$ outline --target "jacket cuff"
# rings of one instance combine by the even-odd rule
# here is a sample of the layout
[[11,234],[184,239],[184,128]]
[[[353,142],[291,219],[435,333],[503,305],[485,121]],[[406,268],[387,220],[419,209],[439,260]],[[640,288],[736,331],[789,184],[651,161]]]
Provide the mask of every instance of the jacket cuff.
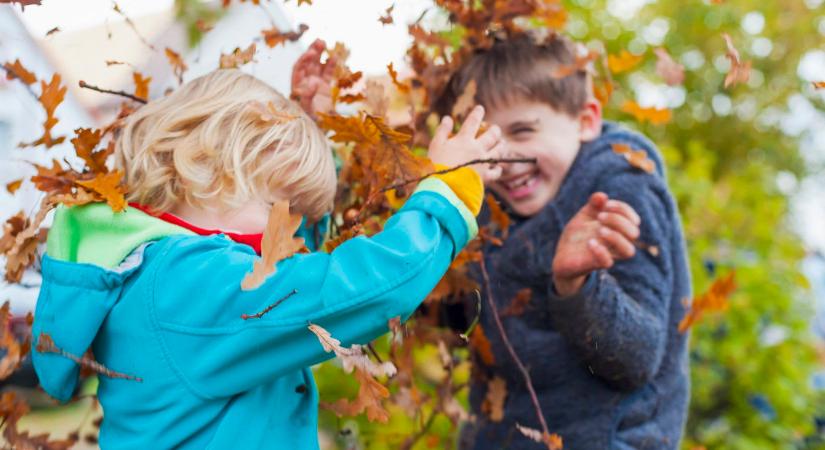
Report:
[[[474,216],[477,216],[480,212],[484,197],[484,185],[481,178],[477,172],[469,167],[463,167],[441,174],[432,175],[432,177],[440,180],[447,184],[456,195],[467,207]],[[448,168],[447,166],[436,164],[436,169],[440,171]]]
[[556,291],[555,284],[551,281],[548,291],[548,298],[546,304],[547,308],[551,313],[558,314],[568,314],[574,310],[579,310],[586,307],[586,303],[592,298],[597,289],[599,275],[597,271],[593,271],[587,277],[584,283],[577,293],[567,296],[562,296]]

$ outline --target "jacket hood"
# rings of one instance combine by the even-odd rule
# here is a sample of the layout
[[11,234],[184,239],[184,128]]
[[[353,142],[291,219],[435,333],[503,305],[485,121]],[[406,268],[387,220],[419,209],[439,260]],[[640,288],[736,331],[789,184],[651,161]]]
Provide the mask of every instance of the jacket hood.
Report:
[[80,358],[88,350],[110,310],[117,303],[126,280],[141,266],[145,244],[171,235],[194,234],[189,230],[163,221],[134,208],[128,208],[123,212],[115,213],[105,204],[93,204],[77,207],[58,207],[48,236],[47,250],[42,260],[43,281],[36,307],[33,326],[32,361],[42,387],[50,395],[61,401],[70,400],[77,384],[80,365],[68,356],[55,353],[42,353],[35,350],[41,334],[47,334],[63,352]]

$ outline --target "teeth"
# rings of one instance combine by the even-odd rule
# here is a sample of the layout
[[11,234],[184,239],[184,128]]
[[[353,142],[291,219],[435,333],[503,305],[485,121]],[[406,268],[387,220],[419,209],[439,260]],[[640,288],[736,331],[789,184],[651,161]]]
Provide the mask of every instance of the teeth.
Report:
[[531,181],[533,177],[532,173],[528,173],[513,180],[505,184],[509,190],[516,189],[526,185]]

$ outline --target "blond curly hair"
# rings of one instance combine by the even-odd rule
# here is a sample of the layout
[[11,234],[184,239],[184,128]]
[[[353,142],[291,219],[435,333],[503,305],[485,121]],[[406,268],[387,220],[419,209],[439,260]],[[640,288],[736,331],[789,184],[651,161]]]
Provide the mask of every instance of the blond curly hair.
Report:
[[191,81],[167,96],[150,102],[129,116],[116,142],[115,153],[116,166],[124,172],[128,190],[127,200],[137,202],[157,211],[168,211],[183,201],[194,207],[231,211],[251,201],[271,202],[286,197],[295,211],[317,220],[332,209],[336,185],[336,176],[332,152],[324,135],[300,107],[263,82],[236,69],[221,69]]

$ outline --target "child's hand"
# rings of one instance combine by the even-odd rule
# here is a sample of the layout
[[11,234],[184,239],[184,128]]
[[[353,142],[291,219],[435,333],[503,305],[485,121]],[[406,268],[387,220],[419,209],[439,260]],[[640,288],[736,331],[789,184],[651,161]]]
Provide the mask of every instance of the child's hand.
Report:
[[291,83],[291,98],[297,100],[304,111],[311,115],[317,112],[329,112],[332,108],[331,90],[336,62],[331,58],[322,64],[320,60],[322,54],[326,47],[324,40],[317,39],[297,61],[293,67]]
[[[428,156],[432,162],[450,167],[455,167],[473,160],[500,158],[504,150],[504,142],[501,138],[501,129],[497,126],[492,126],[477,137],[484,115],[484,108],[477,105],[467,117],[458,133],[450,138],[450,134],[453,128],[453,120],[448,116],[443,117],[429,146]],[[500,177],[502,171],[501,166],[486,164],[475,164],[470,166],[479,174],[484,182],[492,181]]]
[[583,285],[588,274],[593,271],[613,267],[614,261],[633,257],[635,253],[634,241],[639,237],[641,220],[637,213],[626,203],[616,200],[609,200],[606,194],[598,192],[592,195],[587,203],[565,227],[558,242],[553,263],[553,279],[557,293],[562,296],[574,295]]

